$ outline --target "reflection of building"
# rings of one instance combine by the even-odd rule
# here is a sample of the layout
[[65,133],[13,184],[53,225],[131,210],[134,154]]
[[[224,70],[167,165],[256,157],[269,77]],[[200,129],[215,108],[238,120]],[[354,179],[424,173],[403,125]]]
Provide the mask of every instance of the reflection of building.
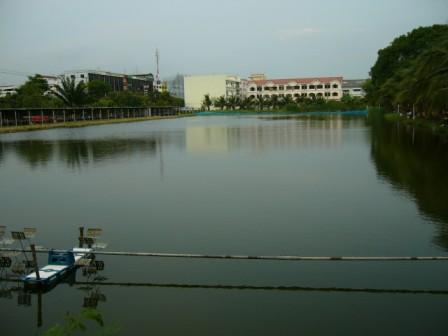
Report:
[[343,80],[342,84],[343,94],[347,94],[351,96],[358,97],[363,97],[365,96],[365,92],[363,88],[363,84],[364,84],[366,80],[364,79],[356,79],[354,80]]
[[[343,139],[343,129],[348,121],[344,121],[341,117],[335,117],[324,120],[302,119],[298,119],[300,123],[291,122],[290,117],[267,117],[268,121],[256,118],[253,124],[240,127],[231,127],[216,125],[195,126],[186,129],[186,147],[188,152],[197,153],[215,153],[220,154],[237,150],[247,150],[251,152],[260,152],[277,149],[283,150],[290,149],[305,150],[311,148],[332,148],[341,146]],[[286,123],[282,118],[289,119]]]
[[80,70],[78,71],[69,71],[62,74],[62,76],[74,79],[76,84],[82,81],[85,83],[96,80],[109,84],[113,91],[127,91],[150,92],[153,90],[153,75],[149,73],[148,74],[128,75],[103,71],[89,70]]
[[228,75],[205,75],[201,76],[184,76],[184,86],[185,106],[192,108],[201,108],[204,96],[208,94],[212,98],[216,98],[223,96],[226,98],[233,96],[241,96],[240,85],[241,80],[238,76]]
[[324,77],[302,78],[274,79],[268,79],[262,74],[256,74],[249,77],[246,90],[245,95],[249,97],[255,98],[259,96],[268,97],[275,96],[284,97],[288,96],[294,99],[300,97],[313,98],[317,98],[321,97],[326,99],[339,100],[342,96],[342,77]]
[[206,127],[199,126],[195,127],[190,127],[186,129],[186,147],[188,152],[227,152],[229,149],[229,142],[228,129],[223,126],[212,126]]

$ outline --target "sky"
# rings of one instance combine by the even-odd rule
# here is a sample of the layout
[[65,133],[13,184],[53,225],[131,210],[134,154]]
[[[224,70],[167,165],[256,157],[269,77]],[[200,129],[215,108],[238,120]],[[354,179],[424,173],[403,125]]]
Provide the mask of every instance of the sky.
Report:
[[26,76],[36,73],[55,74],[70,70],[87,69],[129,73],[155,72],[155,49],[160,50],[160,71],[162,79],[177,74],[235,74],[246,77],[252,73],[264,73],[270,78],[329,76],[343,76],[347,78],[366,78],[376,59],[378,50],[385,47],[396,37],[420,26],[448,23],[448,0],[206,0],[75,0],[0,0],[0,85],[18,84],[26,80]]

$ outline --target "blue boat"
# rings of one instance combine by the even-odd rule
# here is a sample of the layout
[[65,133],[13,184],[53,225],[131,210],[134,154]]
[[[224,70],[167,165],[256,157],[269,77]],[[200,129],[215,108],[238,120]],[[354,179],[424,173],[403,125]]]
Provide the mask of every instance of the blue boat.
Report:
[[72,250],[64,251],[60,251],[50,250],[48,256],[48,265],[40,268],[37,275],[35,271],[22,278],[26,288],[30,289],[41,288],[49,288],[54,286],[85,261],[89,262],[89,259],[92,255],[93,250],[90,248],[73,248]]

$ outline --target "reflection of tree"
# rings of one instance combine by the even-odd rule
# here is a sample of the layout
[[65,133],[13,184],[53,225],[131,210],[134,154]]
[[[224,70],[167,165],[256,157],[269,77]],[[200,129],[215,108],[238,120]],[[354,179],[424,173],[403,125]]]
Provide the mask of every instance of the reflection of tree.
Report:
[[7,151],[13,151],[33,168],[40,164],[45,164],[52,158],[54,153],[59,153],[58,158],[62,161],[66,163],[68,167],[73,169],[79,168],[92,162],[99,162],[107,159],[118,158],[124,156],[130,156],[139,153],[143,154],[156,155],[157,148],[157,144],[163,145],[168,142],[178,142],[180,138],[147,137],[145,138],[140,138],[88,140],[64,140],[47,142],[42,140],[24,141],[9,143],[4,143],[0,142],[0,163]]
[[373,125],[372,130],[372,157],[379,175],[383,177],[397,188],[405,190],[414,197],[419,208],[423,213],[438,223],[438,235],[435,239],[436,244],[448,250],[448,168],[447,143],[441,139],[436,137],[428,132],[418,132],[404,126],[386,125]]
[[66,162],[68,167],[73,168],[80,168],[84,164],[88,164],[89,160],[89,146],[87,141],[84,140],[80,141],[69,141],[59,142],[59,150],[60,156]]
[[14,149],[17,155],[26,162],[33,168],[39,164],[44,165],[49,161],[52,156],[54,152],[54,147],[52,143],[39,140],[33,140],[31,141],[21,141],[13,144]]
[[89,335],[119,335],[119,328],[116,326],[104,326],[104,323],[102,315],[97,309],[91,308],[83,308],[79,314],[73,314],[67,313],[65,317],[64,316],[65,323],[61,324],[57,324],[47,330],[44,334],[45,336],[62,335],[72,335],[87,331],[89,325],[88,321],[94,322],[97,326],[102,327],[98,333],[93,333],[90,329]]

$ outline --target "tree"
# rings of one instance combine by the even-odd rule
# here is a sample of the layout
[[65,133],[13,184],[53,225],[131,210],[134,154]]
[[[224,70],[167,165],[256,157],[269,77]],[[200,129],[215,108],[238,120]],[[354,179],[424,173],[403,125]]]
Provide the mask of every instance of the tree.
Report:
[[274,109],[276,109],[279,105],[279,97],[276,95],[272,95],[267,103]]
[[98,80],[93,80],[88,82],[87,87],[88,94],[91,101],[97,101],[102,98],[106,97],[112,90],[111,86],[108,84],[102,81]]
[[203,107],[208,111],[210,111],[210,107],[212,106],[212,101],[209,94],[206,94],[204,97],[203,101],[202,102]]
[[226,108],[226,99],[224,95],[223,95],[219,97],[215,100],[214,105],[216,107],[221,108],[219,109],[223,110],[225,106]]
[[86,87],[83,81],[76,84],[74,78],[64,77],[61,80],[61,85],[56,85],[53,94],[63,102],[70,106],[80,106],[87,102],[87,98]]
[[280,101],[280,105],[285,106],[291,105],[295,102],[294,101],[292,97],[292,96],[287,94],[283,97],[282,98]]
[[253,107],[254,105],[254,100],[252,96],[248,96],[250,97],[246,97],[242,99],[241,98],[240,105],[240,109],[249,109]]
[[443,70],[446,59],[446,47],[448,32],[448,25],[434,25],[430,27],[421,27],[397,38],[388,46],[378,52],[378,57],[370,72],[371,80],[365,84],[366,98],[370,104],[380,105],[387,110],[393,110],[394,104],[417,105],[422,114],[436,114],[444,109],[445,93],[443,82],[446,82],[446,75]]
[[263,110],[263,107],[267,105],[268,102],[266,98],[265,99],[262,95],[258,95],[255,101],[256,104],[260,110]]
[[235,110],[238,105],[239,107],[239,101],[240,101],[239,97],[235,96],[232,96],[228,97],[226,105],[230,108],[230,109]]

